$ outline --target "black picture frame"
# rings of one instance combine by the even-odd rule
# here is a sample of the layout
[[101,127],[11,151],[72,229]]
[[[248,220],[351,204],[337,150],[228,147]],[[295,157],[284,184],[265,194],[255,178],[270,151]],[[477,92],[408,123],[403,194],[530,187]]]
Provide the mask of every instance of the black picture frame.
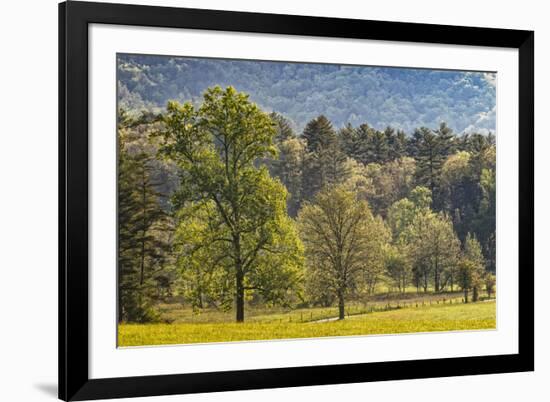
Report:
[[[59,398],[65,400],[83,400],[222,391],[421,378],[529,371],[534,369],[534,32],[517,30],[374,21],[192,9],[70,1],[59,4]],[[188,28],[206,30],[312,36],[513,48],[519,50],[519,262],[519,341],[518,354],[318,366],[98,379],[89,379],[88,328],[88,104],[88,25],[92,23],[155,27]]]

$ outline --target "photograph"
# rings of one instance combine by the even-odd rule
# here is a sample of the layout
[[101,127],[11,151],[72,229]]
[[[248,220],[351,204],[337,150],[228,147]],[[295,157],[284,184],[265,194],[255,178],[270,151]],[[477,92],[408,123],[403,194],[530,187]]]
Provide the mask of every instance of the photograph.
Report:
[[195,57],[191,55],[116,54],[117,126],[110,135],[117,138],[117,273],[117,347],[128,347],[377,335],[492,330],[497,329],[496,193],[497,71],[468,71],[408,67]]

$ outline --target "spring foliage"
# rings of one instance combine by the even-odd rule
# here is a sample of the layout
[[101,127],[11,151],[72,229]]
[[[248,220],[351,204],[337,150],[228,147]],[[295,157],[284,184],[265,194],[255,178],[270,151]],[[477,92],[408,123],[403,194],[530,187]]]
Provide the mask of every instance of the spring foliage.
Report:
[[208,308],[235,311],[235,321],[245,321],[245,305],[338,306],[341,319],[350,300],[368,300],[381,285],[402,292],[412,285],[422,292],[463,290],[465,301],[477,300],[483,287],[491,297],[495,289],[495,137],[476,134],[458,136],[444,123],[435,129],[420,127],[411,135],[389,127],[380,132],[366,123],[335,128],[323,114],[311,120],[300,135],[295,132],[292,124],[280,113],[266,114],[244,94],[232,88],[212,87],[205,92],[200,103],[170,101],[160,115],[148,114],[132,119],[122,112],[119,117],[119,320],[137,322],[156,320],[155,304],[166,297],[176,295],[197,311]]

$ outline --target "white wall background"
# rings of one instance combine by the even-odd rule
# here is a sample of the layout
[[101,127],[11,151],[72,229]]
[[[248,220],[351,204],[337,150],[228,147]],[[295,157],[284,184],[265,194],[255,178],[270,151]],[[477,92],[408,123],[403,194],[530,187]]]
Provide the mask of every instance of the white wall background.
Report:
[[[27,0],[0,3],[0,104],[0,401],[55,401],[57,373],[57,0]],[[549,319],[550,300],[545,291],[550,280],[547,251],[550,195],[546,179],[550,166],[548,154],[550,138],[546,116],[549,107],[550,33],[545,2],[532,0],[508,2],[493,0],[465,0],[450,2],[431,0],[390,0],[373,2],[352,0],[327,1],[313,0],[283,0],[271,1],[233,0],[229,2],[221,0],[134,0],[146,4],[325,16],[525,29],[535,29],[536,57],[536,280],[537,357],[535,373],[529,373],[297,388],[135,399],[133,401],[253,401],[308,400],[327,401],[359,400],[458,401],[471,400],[512,401],[517,400],[540,401],[548,400],[547,380],[550,376]]]

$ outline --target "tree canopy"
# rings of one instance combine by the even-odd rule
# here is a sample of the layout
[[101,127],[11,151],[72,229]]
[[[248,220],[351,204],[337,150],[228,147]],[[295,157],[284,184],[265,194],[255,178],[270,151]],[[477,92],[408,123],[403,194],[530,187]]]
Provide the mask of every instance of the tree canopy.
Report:
[[[198,110],[191,104],[169,103],[165,114],[161,115],[162,128],[159,133],[163,140],[160,152],[180,167],[181,189],[175,196],[178,205],[200,211],[192,217],[198,219],[195,236],[187,237],[183,256],[199,257],[191,260],[213,270],[221,269],[229,273],[234,280],[233,292],[236,298],[236,321],[244,321],[245,291],[258,291],[271,300],[281,299],[280,289],[274,289],[269,285],[271,281],[281,282],[278,273],[287,279],[292,276],[292,269],[298,267],[301,249],[290,221],[286,214],[287,191],[280,181],[273,179],[264,165],[259,167],[254,164],[258,159],[276,155],[273,139],[276,134],[272,119],[249,100],[247,95],[236,91],[231,86],[224,90],[215,86],[204,93],[204,101]],[[284,287],[290,287],[294,281],[289,279]],[[182,219],[183,224],[187,226],[189,219]],[[186,218],[185,211],[181,216]]]
[[464,301],[477,300],[483,286],[490,297],[494,293],[496,266],[496,151],[494,137],[478,134],[458,135],[443,123],[434,128],[420,127],[410,136],[391,125],[379,131],[365,122],[336,127],[325,114],[312,118],[300,133],[287,117],[279,113],[267,113],[236,88],[214,86],[205,91],[200,102],[169,101],[163,111],[135,116],[120,110],[118,121],[118,233],[119,321],[143,322],[157,320],[154,304],[174,293],[197,311],[207,308],[235,311],[236,322],[245,321],[245,307],[256,303],[263,306],[338,305],[340,319],[344,319],[350,300],[369,300],[381,286],[404,293],[411,285],[421,292],[464,291]]

